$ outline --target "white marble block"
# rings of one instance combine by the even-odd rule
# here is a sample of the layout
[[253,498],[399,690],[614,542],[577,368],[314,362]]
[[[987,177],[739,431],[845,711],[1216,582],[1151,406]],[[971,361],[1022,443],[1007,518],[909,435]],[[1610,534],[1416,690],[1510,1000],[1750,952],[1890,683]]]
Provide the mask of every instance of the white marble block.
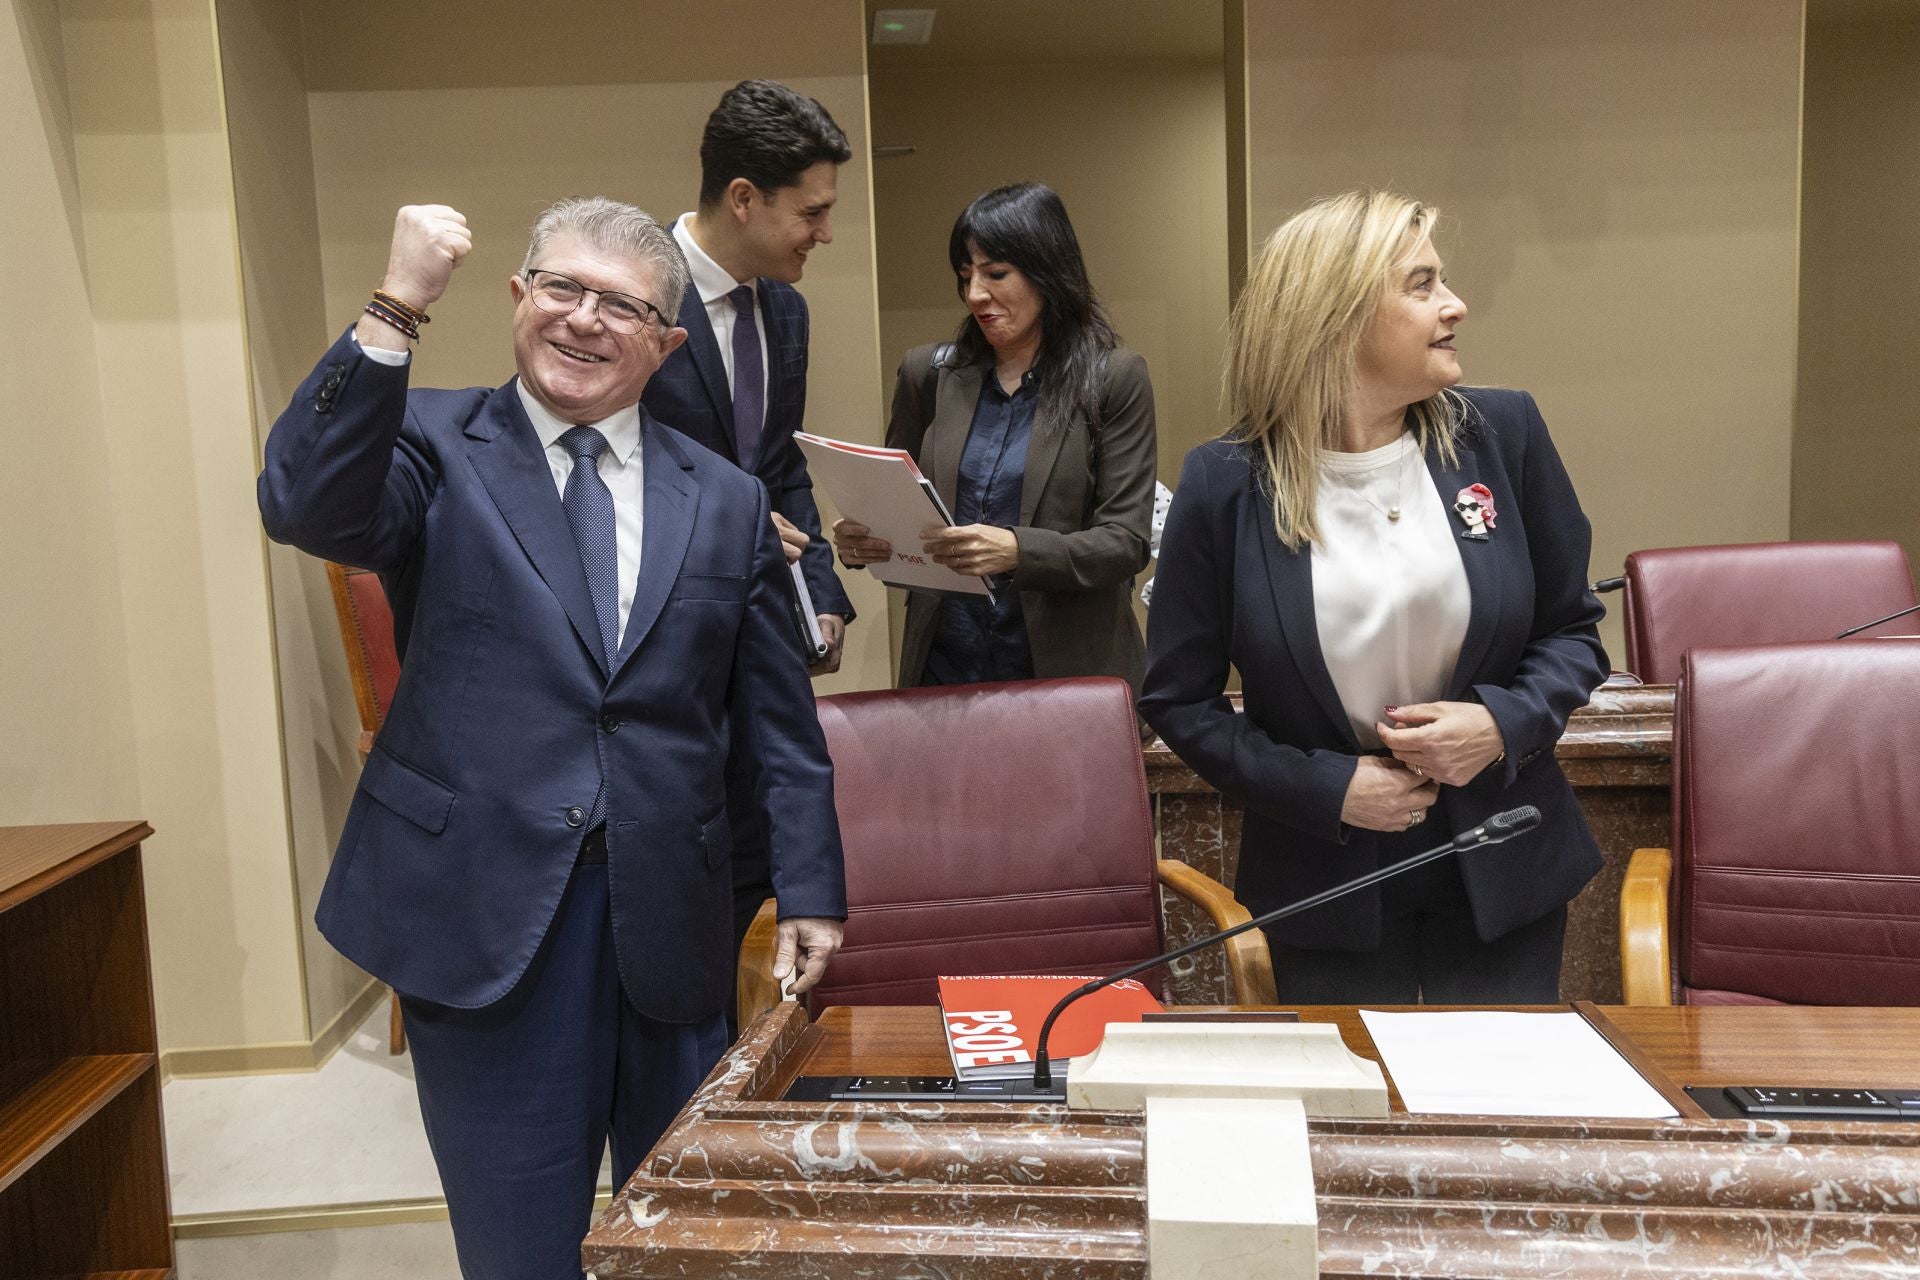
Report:
[[1309,1116],[1385,1117],[1388,1113],[1386,1082],[1378,1064],[1350,1052],[1331,1023],[1111,1023],[1094,1053],[1073,1059],[1068,1073],[1068,1104],[1073,1108],[1110,1110],[1143,1108],[1148,1097],[1227,1098],[1275,1098],[1299,1100]]
[[1298,1100],[1149,1097],[1146,1101],[1146,1191],[1150,1280],[1304,1280],[1317,1276],[1317,1211],[1304,1108]]

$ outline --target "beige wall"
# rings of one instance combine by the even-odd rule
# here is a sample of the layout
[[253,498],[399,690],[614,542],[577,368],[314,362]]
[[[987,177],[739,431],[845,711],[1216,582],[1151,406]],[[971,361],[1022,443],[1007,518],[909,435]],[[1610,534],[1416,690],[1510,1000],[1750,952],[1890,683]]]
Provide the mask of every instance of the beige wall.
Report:
[[34,220],[26,239],[7,238],[24,281],[48,280],[50,304],[14,309],[34,319],[14,332],[17,394],[32,427],[11,434],[31,461],[17,510],[29,523],[8,558],[8,616],[32,620],[5,678],[9,764],[29,748],[38,782],[26,795],[7,787],[9,821],[144,816],[156,827],[146,865],[159,1031],[165,1049],[305,1038],[262,541],[252,497],[253,471],[227,158],[212,27],[205,0],[75,0],[59,5],[15,1],[13,12],[26,74],[5,76],[22,166],[9,168],[8,208]]
[[[848,134],[855,156],[840,172],[834,243],[812,255],[802,288],[813,316],[807,427],[828,434],[865,436],[881,414],[861,15],[857,0],[807,0],[770,9],[738,0],[680,11],[601,0],[565,10],[572,31],[595,33],[593,40],[555,38],[553,12],[519,3],[390,5],[314,1],[305,8],[312,129],[327,323],[337,330],[353,318],[382,265],[396,205],[427,200],[451,204],[468,215],[476,244],[420,345],[414,377],[419,385],[495,385],[511,375],[507,280],[520,263],[528,227],[543,205],[564,194],[598,193],[629,200],[667,220],[692,207],[699,191],[699,132],[722,92],[745,75],[777,78],[821,100]],[[888,682],[884,597],[874,583],[848,581],[862,620],[851,630],[843,672],[816,682],[818,691],[883,686]],[[462,25],[461,59],[418,68],[418,49],[434,47],[433,24],[440,19]],[[431,92],[389,87],[425,83]]]
[[1808,9],[1799,386],[1794,454],[1792,524],[1795,538],[1893,538],[1904,542],[1910,563],[1920,571],[1920,425],[1910,384],[1920,342],[1920,222],[1920,94],[1912,72],[1920,50],[1920,9],[1883,0],[1812,0]]
[[949,339],[963,313],[947,258],[947,239],[955,217],[976,194],[1006,182],[1039,178],[1058,190],[1067,204],[1092,277],[1126,343],[1147,358],[1155,389],[1162,478],[1172,483],[1185,450],[1225,426],[1218,409],[1218,369],[1227,302],[1225,118],[1221,67],[1214,62],[1132,63],[876,69],[870,78],[877,145],[913,145],[915,154],[876,161],[875,190],[883,359],[889,381],[904,351],[919,343]]
[[[330,338],[322,300],[319,238],[304,70],[304,41],[298,8],[278,0],[223,0],[216,6],[233,172],[235,219],[240,252],[254,436],[263,441],[274,416]],[[370,979],[322,939],[312,917],[360,771],[356,705],[323,563],[271,542],[268,555],[299,939],[304,971],[307,1039],[323,1038],[336,1021],[352,1015]]]
[[[1595,527],[1593,574],[1610,575],[1638,547],[1787,537],[1796,329],[1796,208],[1801,9],[1799,0],[1621,0],[1602,6],[1503,0],[1436,6],[1388,0],[1247,0],[1252,230],[1257,239],[1311,198],[1362,185],[1391,186],[1437,204],[1452,218],[1439,243],[1455,285],[1472,308],[1459,343],[1469,382],[1522,386],[1536,393]],[[1612,619],[1603,633],[1618,662],[1621,633]]]
[[0,152],[8,157],[7,178],[0,185],[0,244],[13,246],[15,282],[33,280],[33,305],[8,307],[0,324],[0,394],[10,406],[6,466],[0,469],[0,584],[0,648],[7,666],[0,678],[0,824],[39,823],[139,816],[141,807],[116,539],[106,483],[109,443],[100,401],[97,361],[59,0],[15,0],[0,30]]

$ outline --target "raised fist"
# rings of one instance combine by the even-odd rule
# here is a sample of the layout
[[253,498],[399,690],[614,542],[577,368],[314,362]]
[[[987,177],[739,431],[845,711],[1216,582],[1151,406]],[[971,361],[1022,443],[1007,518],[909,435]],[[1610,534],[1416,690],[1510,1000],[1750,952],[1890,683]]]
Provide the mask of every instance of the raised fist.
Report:
[[452,274],[470,250],[472,243],[465,216],[445,205],[410,205],[401,207],[396,216],[387,269],[382,288],[423,311],[444,294]]

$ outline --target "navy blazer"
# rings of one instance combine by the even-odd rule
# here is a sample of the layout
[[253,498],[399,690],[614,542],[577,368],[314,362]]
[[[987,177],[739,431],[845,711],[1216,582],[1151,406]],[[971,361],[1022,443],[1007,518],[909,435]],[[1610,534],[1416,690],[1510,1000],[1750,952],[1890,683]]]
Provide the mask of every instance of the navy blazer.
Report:
[[[1380,864],[1375,833],[1341,823],[1343,799],[1361,752],[1321,652],[1314,609],[1310,547],[1287,551],[1274,529],[1270,498],[1256,484],[1253,450],[1217,440],[1190,451],[1165,525],[1149,621],[1143,716],[1196,773],[1245,808],[1236,893],[1256,915],[1373,870]],[[1489,941],[1571,899],[1601,866],[1601,856],[1553,752],[1567,719],[1605,678],[1609,667],[1596,630],[1604,610],[1586,585],[1591,529],[1532,398],[1522,391],[1463,389],[1470,408],[1455,468],[1427,458],[1434,486],[1449,508],[1462,487],[1478,482],[1491,489],[1498,517],[1487,541],[1457,540],[1471,592],[1470,622],[1444,700],[1481,702],[1503,734],[1507,756],[1462,787],[1441,789],[1432,826],[1436,840],[1501,810],[1532,803],[1545,815],[1541,828],[1506,843],[1458,854],[1478,933]],[[1277,926],[1284,942],[1306,948],[1368,950],[1382,942],[1382,898],[1376,889],[1362,890]],[[1223,692],[1230,664],[1242,674],[1244,714],[1235,714]]]
[[[855,611],[834,571],[831,548],[824,538],[805,459],[791,433],[803,429],[810,334],[809,312],[803,296],[789,284],[762,278],[758,282],[768,358],[764,427],[760,455],[753,472],[767,487],[773,508],[813,539],[802,555],[802,568],[817,611],[853,618]],[[642,403],[653,416],[730,461],[739,462],[734,442],[732,399],[725,366],[706,308],[694,286],[687,286],[677,323],[688,331],[688,340],[665,361],[643,391]]]
[[784,561],[760,483],[642,413],[643,558],[621,650],[608,665],[581,562],[544,454],[514,386],[408,392],[408,370],[368,359],[347,333],[303,382],[267,440],[258,497],[269,536],[316,555],[379,571],[392,604],[402,665],[398,688],[358,785],[316,918],[340,952],[405,994],[456,1007],[481,1007],[507,992],[526,969],[556,912],[585,833],[579,826],[604,776],[614,939],[622,985],[640,1013],[669,1022],[693,1022],[719,1013],[734,982],[728,826],[723,776],[733,721],[768,775],[774,880],[782,916],[845,916],[845,895],[830,765],[803,664],[796,660]]

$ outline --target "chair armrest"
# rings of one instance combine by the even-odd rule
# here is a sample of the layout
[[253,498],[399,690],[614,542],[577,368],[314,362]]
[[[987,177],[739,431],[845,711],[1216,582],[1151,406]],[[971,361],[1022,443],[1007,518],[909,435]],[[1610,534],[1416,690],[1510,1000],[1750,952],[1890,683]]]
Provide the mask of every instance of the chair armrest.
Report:
[[736,978],[737,1025],[744,1029],[757,1017],[780,1002],[781,992],[771,973],[776,948],[777,914],[775,901],[769,898],[762,906],[749,926],[740,950]]
[[[1204,910],[1216,930],[1224,930],[1249,921],[1253,917],[1225,885],[1186,863],[1164,858],[1156,860],[1159,883]],[[1265,934],[1258,930],[1250,930],[1224,943],[1237,1005],[1273,1005],[1277,1001],[1271,958]]]
[[1669,940],[1669,889],[1671,878],[1671,855],[1667,849],[1641,848],[1632,854],[1621,891],[1619,930],[1622,982],[1626,1005],[1672,1005],[1672,977]]

